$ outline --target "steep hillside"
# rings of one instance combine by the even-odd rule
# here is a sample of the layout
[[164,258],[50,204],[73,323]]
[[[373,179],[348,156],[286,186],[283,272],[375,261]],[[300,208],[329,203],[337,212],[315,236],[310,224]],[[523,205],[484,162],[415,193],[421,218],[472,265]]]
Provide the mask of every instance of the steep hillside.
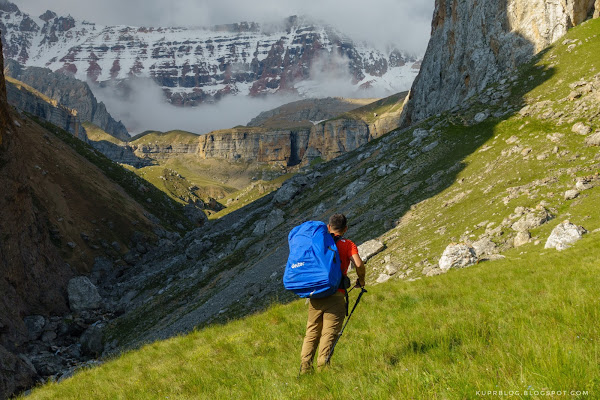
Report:
[[125,126],[120,122],[115,121],[102,102],[98,102],[87,83],[78,80],[62,73],[53,72],[48,68],[31,67],[25,68],[13,60],[8,60],[6,73],[10,77],[30,86],[49,98],[64,106],[77,111],[78,117],[83,121],[95,124],[111,135],[121,140],[127,141],[130,137]]
[[293,16],[275,24],[261,25],[252,21],[206,28],[102,26],[68,17],[61,17],[50,10],[38,17],[23,14],[13,3],[5,2],[0,7],[0,29],[4,34],[5,56],[27,66],[36,66],[69,73],[83,81],[128,83],[132,77],[150,78],[163,88],[165,95],[172,104],[193,106],[205,102],[214,102],[225,96],[233,94],[256,96],[279,92],[294,92],[302,96],[313,97],[318,93],[323,79],[331,78],[331,70],[359,92],[364,89],[374,88],[381,92],[393,93],[408,89],[418,71],[416,57],[406,54],[400,49],[391,49],[384,53],[366,44],[354,43],[343,34],[324,24]]
[[29,387],[39,380],[92,358],[96,354],[85,347],[92,332],[90,327],[120,312],[113,303],[106,301],[103,291],[91,283],[83,288],[84,296],[99,296],[92,307],[80,309],[71,287],[73,277],[88,276],[98,286],[109,283],[136,261],[135,254],[148,251],[160,238],[180,236],[162,227],[195,226],[184,215],[184,211],[158,190],[115,164],[69,133],[53,125],[9,108],[4,89],[4,76],[0,67],[0,114],[1,118],[0,183],[3,193],[0,203],[0,294],[0,399]]
[[[353,394],[362,398],[476,398],[489,391],[517,392],[523,398],[558,397],[557,391],[566,391],[571,398],[594,398],[600,387],[597,371],[598,333],[597,266],[600,238],[600,123],[600,19],[584,22],[507,79],[490,84],[481,95],[470,99],[464,109],[434,117],[408,129],[395,131],[357,150],[288,180],[276,191],[210,224],[207,232],[193,231],[167,251],[156,251],[123,276],[119,290],[132,296],[130,311],[107,327],[106,338],[124,347],[170,338],[115,357],[98,368],[82,371],[63,383],[47,385],[33,392],[33,398],[81,398],[91,393],[100,398],[180,397],[341,398],[348,395],[349,383]],[[378,252],[369,251],[368,286],[383,283],[369,290],[338,345],[331,370],[297,380],[298,353],[305,325],[304,301],[272,306],[295,298],[282,290],[281,279],[287,252],[286,234],[291,227],[307,219],[324,219],[334,211],[345,212],[351,220],[347,236],[358,242],[379,241]],[[217,322],[228,324],[208,327],[184,336],[172,336]],[[499,92],[504,101],[492,106],[485,100]],[[271,308],[263,314],[244,317],[253,311]]]
[[30,86],[12,78],[6,76],[6,90],[8,103],[22,111],[49,122],[69,132],[83,141],[88,141],[86,132],[76,111],[68,108],[52,99],[46,96]]

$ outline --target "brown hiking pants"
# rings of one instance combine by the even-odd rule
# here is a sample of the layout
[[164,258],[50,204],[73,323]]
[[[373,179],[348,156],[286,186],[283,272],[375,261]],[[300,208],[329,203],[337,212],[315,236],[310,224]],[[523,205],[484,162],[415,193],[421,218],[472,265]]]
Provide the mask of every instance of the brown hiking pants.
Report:
[[301,357],[301,373],[303,373],[311,371],[314,357],[318,346],[320,345],[317,364],[318,368],[323,367],[338,335],[341,330],[346,314],[345,295],[340,292],[336,292],[335,294],[325,298],[315,299],[310,299],[306,332],[302,348]]

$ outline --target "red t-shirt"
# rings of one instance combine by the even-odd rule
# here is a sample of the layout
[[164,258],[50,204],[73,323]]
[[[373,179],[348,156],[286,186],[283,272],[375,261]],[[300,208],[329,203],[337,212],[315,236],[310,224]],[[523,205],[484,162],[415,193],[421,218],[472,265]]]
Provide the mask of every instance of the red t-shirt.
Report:
[[358,254],[358,250],[356,245],[350,240],[344,238],[340,238],[336,243],[340,257],[341,265],[341,270],[343,275],[347,275],[348,268],[353,255]]

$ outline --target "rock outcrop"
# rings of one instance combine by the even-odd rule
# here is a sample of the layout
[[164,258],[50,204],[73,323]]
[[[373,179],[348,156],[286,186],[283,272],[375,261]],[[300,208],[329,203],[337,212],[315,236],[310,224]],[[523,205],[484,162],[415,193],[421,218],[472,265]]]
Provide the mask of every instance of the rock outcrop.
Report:
[[131,137],[122,122],[116,122],[108,112],[104,103],[98,102],[87,83],[61,73],[53,72],[48,68],[31,67],[25,68],[13,60],[8,60],[7,65],[7,75],[30,86],[44,95],[56,101],[63,106],[77,111],[79,119],[93,123],[111,135],[123,141],[127,140]]
[[52,100],[48,101],[34,92],[29,90],[22,85],[16,82],[7,82],[6,86],[8,102],[17,108],[51,123],[71,133],[75,136],[84,141],[88,141],[85,129],[82,125],[79,117],[76,112]]
[[558,2],[514,0],[500,1],[487,0],[477,1],[436,0],[432,26],[432,35],[418,76],[413,84],[408,104],[404,111],[403,124],[407,125],[459,106],[466,99],[481,92],[491,82],[501,79],[538,52],[565,34],[569,28],[579,24],[592,15],[597,16],[600,10],[600,0],[567,0]]

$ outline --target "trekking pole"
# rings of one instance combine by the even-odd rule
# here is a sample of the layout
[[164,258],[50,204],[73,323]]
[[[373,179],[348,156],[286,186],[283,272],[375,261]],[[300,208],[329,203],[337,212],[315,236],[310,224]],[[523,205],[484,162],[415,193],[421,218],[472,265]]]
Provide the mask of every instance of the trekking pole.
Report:
[[361,286],[361,291],[356,301],[354,306],[341,330],[332,347],[326,360],[325,364],[328,365],[333,354],[335,347],[336,346],[346,327],[352,315],[360,301],[363,294],[367,292],[367,290],[362,287]]

